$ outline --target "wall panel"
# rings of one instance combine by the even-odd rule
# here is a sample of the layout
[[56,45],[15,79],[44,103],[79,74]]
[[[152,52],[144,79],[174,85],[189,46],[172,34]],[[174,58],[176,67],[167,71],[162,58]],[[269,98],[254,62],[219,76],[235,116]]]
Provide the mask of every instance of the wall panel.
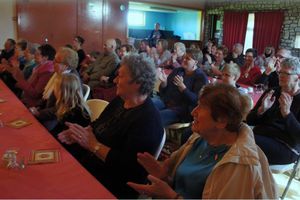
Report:
[[102,18],[103,10],[103,0],[78,0],[78,13],[77,30],[77,34],[85,38],[85,43],[83,47],[87,52],[91,52],[93,50],[101,50],[103,45],[102,39],[103,35],[102,33],[102,29],[103,23],[102,25],[103,16]]
[[[98,50],[102,51],[103,47],[103,41],[109,38],[119,38],[125,43],[127,36],[127,22],[128,0],[19,0],[17,3],[18,25],[18,38],[23,38],[33,42],[44,43],[47,37],[49,43],[57,47],[72,43],[72,40],[75,35],[81,35],[86,41],[83,47],[87,52],[94,50]],[[120,10],[120,5],[125,5],[125,10]]]

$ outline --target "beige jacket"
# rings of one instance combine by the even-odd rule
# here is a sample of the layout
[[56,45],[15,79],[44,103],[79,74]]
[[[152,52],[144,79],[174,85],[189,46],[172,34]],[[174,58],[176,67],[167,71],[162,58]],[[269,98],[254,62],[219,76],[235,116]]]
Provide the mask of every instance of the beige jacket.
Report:
[[[221,198],[232,199],[238,198],[239,199],[260,199],[264,198],[271,199],[278,199],[277,188],[272,175],[266,158],[263,152],[255,143],[252,130],[244,123],[241,128],[236,142],[227,152],[222,159],[216,164],[206,181],[202,196],[203,199],[217,199]],[[200,137],[198,134],[194,133],[184,145],[177,151],[173,153],[170,159],[170,175],[173,179],[178,166],[183,160],[193,145],[196,139]]]

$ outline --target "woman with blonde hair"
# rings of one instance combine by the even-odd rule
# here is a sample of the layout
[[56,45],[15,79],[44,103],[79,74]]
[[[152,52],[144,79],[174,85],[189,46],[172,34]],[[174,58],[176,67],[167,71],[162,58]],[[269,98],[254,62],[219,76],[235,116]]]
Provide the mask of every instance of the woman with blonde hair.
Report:
[[70,73],[66,73],[61,75],[60,77],[56,79],[54,89],[54,95],[56,98],[56,114],[58,121],[58,123],[52,132],[55,134],[60,132],[66,129],[65,122],[70,122],[79,124],[83,126],[87,126],[90,122],[89,109],[86,103],[83,98],[80,80],[76,75]]
[[55,114],[57,110],[55,105],[56,101],[55,95],[53,93],[55,85],[56,80],[63,74],[73,74],[79,78],[79,75],[76,69],[78,62],[78,57],[77,52],[69,48],[65,47],[61,47],[55,55],[54,64],[54,73],[51,77],[44,89],[43,96],[43,100],[45,105],[38,107],[40,108],[34,107],[30,108],[30,110],[43,124],[51,132],[57,124],[57,118]]

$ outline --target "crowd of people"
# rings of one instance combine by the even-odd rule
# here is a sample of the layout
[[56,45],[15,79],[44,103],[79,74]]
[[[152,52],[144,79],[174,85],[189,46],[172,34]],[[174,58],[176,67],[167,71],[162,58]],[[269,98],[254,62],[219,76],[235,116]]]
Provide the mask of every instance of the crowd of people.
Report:
[[[189,48],[182,42],[177,42],[171,49],[156,23],[156,28],[149,39],[143,39],[137,47],[129,44],[122,44],[120,40],[111,38],[104,41],[103,52],[94,51],[86,55],[84,49],[84,38],[77,36],[73,38],[72,44],[56,49],[50,44],[38,44],[20,40],[20,42],[8,38],[0,55],[0,78],[11,89],[30,111],[69,152],[94,176],[118,198],[137,198],[140,193],[156,198],[276,198],[278,193],[268,165],[292,163],[298,158],[300,150],[300,65],[299,58],[292,56],[291,51],[287,49],[278,49],[268,46],[260,56],[254,48],[247,49],[243,56],[243,44],[235,43],[230,52],[227,47],[209,41],[202,50],[194,43]],[[164,129],[172,123],[191,122],[190,138],[168,159],[160,163],[154,157],[163,137]],[[91,111],[83,97],[83,83],[91,88],[90,98],[97,97],[108,88],[112,88],[114,93],[108,105],[95,122],[90,121]],[[254,107],[251,99],[241,86],[252,87],[261,83],[266,89]]]

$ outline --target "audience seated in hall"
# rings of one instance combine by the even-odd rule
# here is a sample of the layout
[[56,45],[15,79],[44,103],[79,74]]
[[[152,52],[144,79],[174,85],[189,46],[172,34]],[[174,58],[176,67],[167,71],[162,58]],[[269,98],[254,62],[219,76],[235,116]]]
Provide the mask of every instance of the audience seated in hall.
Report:
[[54,64],[54,68],[55,72],[47,83],[47,84],[44,88],[43,94],[43,98],[42,98],[44,102],[43,106],[37,107],[32,107],[30,110],[45,127],[50,131],[57,125],[57,118],[56,114],[57,110],[56,104],[57,100],[53,92],[55,87],[56,79],[60,78],[62,74],[72,73],[79,77],[79,75],[76,69],[78,65],[78,57],[77,52],[67,47],[62,47],[58,49],[58,50],[55,56]]
[[224,60],[225,60],[226,63],[230,63],[231,61],[235,63],[240,67],[242,67],[244,65],[245,59],[243,53],[243,45],[239,43],[237,43],[233,45],[232,52],[229,53]]
[[208,61],[204,64],[203,68],[207,75],[214,77],[221,77],[222,73],[223,72],[221,72],[223,68],[225,63],[224,59],[227,55],[228,51],[228,48],[227,47],[223,45],[224,46],[219,46],[216,51],[215,58],[215,62],[211,62],[213,61],[208,59]]
[[291,52],[290,50],[284,49],[279,49],[276,54],[276,57],[274,57],[270,58],[268,64],[267,62],[266,68],[264,72],[258,79],[256,82],[256,83],[260,83],[265,85],[269,87],[267,88],[272,88],[280,86],[279,85],[279,80],[277,71],[281,70],[280,69],[280,63],[286,58],[290,58],[292,57]]
[[127,184],[142,194],[160,199],[274,199],[278,198],[277,189],[265,155],[255,143],[253,133],[250,127],[242,121],[246,101],[243,100],[244,96],[239,93],[236,88],[229,85],[221,84],[211,84],[204,87],[200,94],[198,105],[192,112],[194,120],[192,124],[192,129],[194,133],[184,145],[177,151],[172,154],[170,158],[162,162],[157,161],[155,158],[147,153],[138,153],[138,162],[147,170],[149,183],[144,185],[135,183],[132,181]]
[[[118,75],[115,80],[117,87],[117,95],[119,96],[109,103],[98,119],[93,122],[90,126],[86,127],[71,123],[68,123],[69,129],[62,132],[58,136],[61,142],[68,144],[78,143],[82,147],[80,150],[81,156],[77,158],[84,167],[93,175],[109,190],[119,199],[134,199],[138,197],[138,193],[125,184],[129,181],[141,183],[146,183],[146,179],[147,173],[137,161],[137,153],[147,152],[154,155],[158,148],[163,135],[163,129],[158,111],[153,104],[149,96],[153,90],[156,72],[154,63],[148,58],[135,54],[123,57]],[[70,152],[74,155],[79,156],[79,149],[75,152]]]
[[247,49],[245,57],[245,62],[243,67],[241,67],[241,75],[237,83],[246,85],[253,86],[258,79],[261,75],[261,71],[259,67],[254,64],[254,60],[256,59],[257,55],[257,50],[252,48],[248,49]]
[[191,119],[190,113],[192,109],[196,106],[198,93],[202,87],[208,83],[208,80],[204,72],[197,65],[202,62],[203,56],[201,50],[187,50],[183,60],[182,67],[173,69],[168,78],[162,69],[160,75],[158,76],[161,82],[160,84],[159,91],[160,96],[152,98],[153,102],[160,111],[160,115],[161,115],[164,126],[177,122],[183,121],[184,122],[189,122]]
[[78,56],[78,65],[76,69],[77,69],[78,73],[81,71],[81,65],[86,57],[86,55],[83,49],[82,48],[83,43],[84,45],[85,39],[80,36],[76,36],[73,40],[72,46],[75,51],[77,52]]
[[52,46],[48,44],[44,44],[39,47],[35,54],[35,61],[37,65],[33,70],[32,74],[28,80],[26,80],[23,73],[20,69],[18,60],[15,59],[11,61],[13,66],[9,69],[16,81],[17,81],[16,86],[17,87],[23,90],[23,94],[21,98],[22,102],[28,107],[36,107],[41,106],[43,102],[42,98],[44,89],[49,80],[54,72],[54,68],[53,61],[55,54],[55,50]]
[[99,56],[96,61],[89,66],[83,74],[83,82],[89,85],[92,91],[95,87],[103,85],[102,84],[99,77],[103,76],[109,76],[116,68],[120,61],[117,54],[115,52],[116,47],[116,43],[115,39],[108,39],[105,43],[103,48],[104,52],[104,53]]
[[279,87],[267,90],[261,97],[247,118],[247,123],[255,128],[253,130],[256,142],[259,145],[266,155],[270,164],[286,164],[294,162],[297,159],[300,152],[300,63],[298,58],[286,58],[281,62],[281,66],[279,70]]
[[[55,127],[51,132],[55,136],[62,131],[67,129],[65,122],[77,123],[82,126],[87,126],[90,122],[89,110],[88,106],[83,98],[82,88],[81,86],[81,82],[78,76],[74,74],[70,73],[64,73],[55,80],[53,92],[56,100],[56,115],[58,123]],[[41,112],[39,118],[42,118],[41,114],[46,114]]]

